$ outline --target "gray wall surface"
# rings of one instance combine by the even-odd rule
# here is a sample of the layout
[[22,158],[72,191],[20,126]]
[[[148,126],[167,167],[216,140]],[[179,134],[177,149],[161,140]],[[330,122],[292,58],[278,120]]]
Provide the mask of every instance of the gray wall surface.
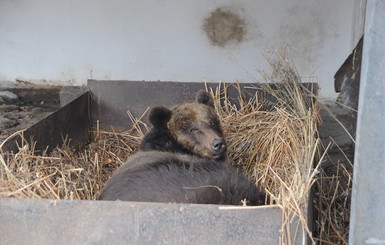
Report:
[[260,0],[232,0],[208,1],[204,0],[190,1],[166,0],[131,1],[117,0],[106,1],[102,0],[61,0],[57,1],[41,0],[30,1],[26,0],[10,1],[0,1],[0,82],[27,81],[40,84],[85,85],[87,79],[159,80],[164,81],[192,81],[261,82],[259,71],[269,69],[264,56],[273,56],[276,50],[284,50],[294,61],[301,76],[313,78],[321,84],[320,96],[335,97],[333,81],[334,74],[350,53],[361,35],[364,0],[327,0],[323,1],[311,0],[268,1]]

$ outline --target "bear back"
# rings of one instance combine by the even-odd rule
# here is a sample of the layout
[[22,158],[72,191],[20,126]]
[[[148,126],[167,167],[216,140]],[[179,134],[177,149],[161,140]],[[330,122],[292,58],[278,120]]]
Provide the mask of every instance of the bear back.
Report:
[[130,158],[128,162],[121,166],[107,183],[98,199],[105,200],[137,201],[144,202],[191,203],[201,204],[258,205],[264,204],[265,196],[253,183],[242,174],[232,167],[226,165],[222,162],[210,159],[197,157],[189,155],[155,151],[149,151],[136,154]]

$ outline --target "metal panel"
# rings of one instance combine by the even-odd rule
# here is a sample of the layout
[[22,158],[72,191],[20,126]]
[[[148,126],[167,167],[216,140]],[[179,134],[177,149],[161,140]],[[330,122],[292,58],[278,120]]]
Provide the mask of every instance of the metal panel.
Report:
[[208,205],[149,203],[94,201],[70,201],[36,200],[4,199],[0,201],[0,235],[2,244],[53,244],[57,245],[78,244],[176,244],[279,244],[279,232],[281,228],[281,210],[277,206],[259,207],[243,207]]
[[[73,148],[80,144],[85,143],[89,140],[90,136],[89,96],[88,91],[73,101],[27,129],[23,133],[23,138],[28,141],[28,143],[36,141],[35,151],[36,155],[40,153],[48,147],[48,152],[54,149],[58,145],[62,144],[65,137],[71,139],[70,144]],[[22,144],[22,137],[16,134],[14,137],[7,140],[1,149],[4,152],[17,152],[18,149],[16,141],[20,147]]]
[[[147,108],[156,105],[161,105],[169,107],[185,102],[194,100],[196,92],[205,88],[203,83],[162,82],[158,81],[153,82],[137,81],[103,81],[89,80],[88,85],[91,95],[92,103],[91,101],[92,122],[94,127],[98,120],[100,129],[107,130],[113,129],[118,132],[128,130],[132,124],[127,113],[128,109],[135,117],[140,117]],[[142,120],[147,122],[147,116]],[[219,84],[215,84],[215,87]]]
[[[194,101],[196,93],[200,90],[205,89],[204,83],[190,82],[163,82],[157,81],[153,82],[137,81],[88,80],[88,85],[91,96],[92,127],[96,126],[98,120],[100,129],[105,130],[111,130],[111,128],[118,132],[127,130],[131,127],[131,122],[127,114],[128,109],[136,118],[140,117],[147,108],[156,105],[162,105],[167,107],[171,107],[177,104]],[[262,84],[258,83],[240,83],[240,87],[245,98],[249,98],[257,92],[262,96],[266,96],[268,100],[273,101],[273,97],[256,90],[255,88],[261,88]],[[239,95],[237,88],[227,83],[228,88],[227,90],[230,101],[236,103],[238,99]],[[318,85],[314,83],[304,83],[303,85],[316,94],[318,91]],[[215,89],[220,85],[217,83],[207,83],[207,87]],[[142,121],[148,122],[145,116]],[[274,88],[273,84],[270,85]]]
[[384,166],[385,160],[385,49],[385,0],[369,0],[367,4],[364,39],[362,67],[358,114],[357,135],[355,153],[352,202],[349,244],[385,244],[385,211],[384,207],[385,201],[385,170]]

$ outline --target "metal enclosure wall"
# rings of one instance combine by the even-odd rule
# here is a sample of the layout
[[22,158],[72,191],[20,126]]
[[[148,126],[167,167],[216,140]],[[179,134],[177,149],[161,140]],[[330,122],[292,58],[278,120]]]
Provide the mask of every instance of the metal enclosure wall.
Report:
[[385,32],[384,26],[385,20],[385,0],[369,0],[367,6],[361,78],[358,114],[358,118],[354,167],[352,203],[349,244],[385,244],[385,211],[384,207],[385,201],[385,93]]

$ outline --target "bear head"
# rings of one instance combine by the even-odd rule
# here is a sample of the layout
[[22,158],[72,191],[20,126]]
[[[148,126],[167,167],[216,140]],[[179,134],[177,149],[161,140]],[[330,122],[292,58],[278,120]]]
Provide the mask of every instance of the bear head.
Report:
[[150,110],[149,117],[150,122],[153,126],[149,133],[144,137],[139,148],[143,151],[155,150],[162,151],[185,153],[218,160],[222,160],[226,158],[226,151],[227,147],[223,136],[223,132],[217,115],[214,107],[214,103],[212,98],[208,92],[202,90],[197,93],[195,102],[178,105],[170,109],[160,106],[154,107]]

